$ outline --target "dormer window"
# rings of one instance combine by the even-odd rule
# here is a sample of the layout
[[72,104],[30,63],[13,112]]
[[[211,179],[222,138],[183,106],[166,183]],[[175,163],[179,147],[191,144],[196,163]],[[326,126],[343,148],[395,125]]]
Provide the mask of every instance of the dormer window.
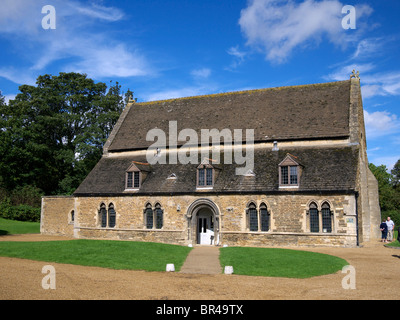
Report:
[[298,187],[299,185],[299,180],[301,172],[301,166],[297,158],[298,157],[292,156],[294,155],[287,154],[287,155],[283,161],[279,164],[279,187],[285,188],[286,187]]
[[281,171],[280,173],[281,179],[280,184],[283,185],[298,185],[298,166],[282,166],[280,167]]
[[140,173],[139,171],[135,171],[133,172],[127,172],[127,183],[126,187],[127,189],[131,189],[133,188],[138,189],[140,186]]
[[209,189],[213,187],[215,182],[216,174],[215,165],[211,165],[209,162],[213,160],[211,159],[204,159],[201,164],[197,167],[197,188],[200,189],[204,188],[205,189]]
[[149,171],[150,173],[150,165],[146,163],[142,163],[134,161],[127,170],[126,173],[125,191],[134,190],[139,190],[148,173]]
[[204,167],[198,169],[198,186],[213,186],[213,168],[208,168]]
[[140,171],[130,171],[126,172],[126,189],[139,189],[140,187]]

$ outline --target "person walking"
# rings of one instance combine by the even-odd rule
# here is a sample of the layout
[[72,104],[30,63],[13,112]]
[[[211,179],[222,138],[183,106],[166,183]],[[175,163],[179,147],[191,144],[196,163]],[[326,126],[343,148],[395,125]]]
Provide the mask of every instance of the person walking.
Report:
[[380,224],[381,236],[381,242],[385,242],[386,244],[387,240],[387,225],[385,220],[382,220],[384,221]]
[[392,221],[390,217],[387,217],[387,222],[386,220],[387,228],[387,240],[388,242],[392,242],[393,240],[394,226],[395,226],[393,221]]

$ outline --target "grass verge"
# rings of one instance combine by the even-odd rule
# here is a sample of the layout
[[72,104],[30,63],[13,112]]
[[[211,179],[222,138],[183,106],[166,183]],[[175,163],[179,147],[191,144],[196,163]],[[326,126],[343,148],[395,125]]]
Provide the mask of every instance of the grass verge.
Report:
[[22,221],[10,220],[2,218],[0,218],[0,235],[13,234],[39,233],[40,233],[40,223],[38,222],[26,222]]
[[220,261],[222,266],[233,266],[234,274],[257,276],[297,278],[306,278],[334,273],[340,270],[348,264],[346,260],[330,255],[312,252],[286,249],[270,248],[231,247],[220,249]]
[[[387,247],[400,247],[400,242],[397,240],[393,240],[395,241],[386,244]],[[398,238],[398,231],[395,231],[394,234],[393,238],[396,239]]]
[[15,257],[50,262],[71,264],[87,266],[94,266],[115,269],[140,270],[153,271],[166,271],[166,263],[174,263],[176,271],[179,271],[191,249],[183,246],[154,243],[125,241],[107,240],[81,240],[59,241],[33,242],[14,242],[4,241],[0,242],[0,256]]

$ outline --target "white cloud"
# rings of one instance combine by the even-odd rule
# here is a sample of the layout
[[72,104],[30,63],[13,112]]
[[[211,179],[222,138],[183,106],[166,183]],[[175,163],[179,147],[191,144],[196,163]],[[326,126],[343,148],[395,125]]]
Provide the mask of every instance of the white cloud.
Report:
[[13,68],[14,67],[0,67],[0,77],[2,77],[6,79],[15,83],[20,84],[34,85],[36,81],[36,79],[33,75],[33,74],[27,71],[28,72],[21,72],[21,70]]
[[380,86],[376,84],[371,84],[373,85],[362,85],[362,97],[365,98],[369,98],[381,94],[381,88]]
[[369,98],[377,96],[396,96],[400,95],[400,71],[396,70],[388,72],[376,71],[379,67],[378,63],[380,61],[377,57],[384,54],[385,50],[381,50],[383,46],[393,40],[389,37],[385,39],[379,38],[372,38],[360,40],[356,50],[348,60],[330,67],[334,70],[323,78],[328,81],[332,80],[336,81],[348,79],[353,69],[354,70],[359,71],[361,80],[363,98]]
[[[279,63],[285,62],[290,55],[296,48],[320,42],[324,35],[333,43],[339,46],[345,46],[347,42],[354,41],[355,38],[350,36],[343,30],[341,22],[344,16],[342,13],[343,4],[336,0],[323,0],[321,1],[309,0],[304,1],[298,4],[290,0],[285,1],[277,0],[253,0],[249,2],[248,7],[242,10],[239,23],[244,34],[247,39],[247,44],[261,49],[266,55],[266,59],[272,62]],[[362,16],[371,14],[372,10],[368,5],[356,6],[357,20]]]
[[400,71],[394,71],[387,73],[381,73],[367,74],[361,78],[364,84],[362,88],[363,97],[367,98],[375,96],[400,96]]
[[368,39],[363,39],[358,42],[357,48],[352,57],[352,59],[368,58],[372,57],[376,57],[377,53],[381,53],[383,52],[382,47],[386,41],[387,40],[385,40],[381,38],[366,38]]
[[[89,5],[82,1],[69,1],[55,0],[51,3],[56,9],[57,24],[55,30],[44,30],[41,26],[41,20],[45,15],[40,13],[42,6],[46,5],[48,1],[42,0],[33,1],[29,0],[4,0],[6,3],[0,13],[0,34],[5,35],[7,40],[15,49],[21,62],[16,66],[12,68],[4,65],[4,61],[0,63],[0,76],[19,84],[26,83],[32,84],[38,75],[44,72],[44,69],[56,63],[58,71],[71,71],[85,73],[94,78],[127,77],[148,75],[153,72],[152,68],[143,53],[138,50],[137,46],[126,41],[118,40],[115,36],[108,33],[107,29],[101,28],[104,23],[114,23],[124,18],[124,14],[120,9],[113,7],[108,7],[96,4]],[[35,11],[39,14],[31,14]]]
[[196,78],[202,78],[206,79],[207,78],[211,75],[211,69],[207,68],[202,68],[200,69],[196,69],[191,71],[191,75]]
[[232,47],[227,50],[227,53],[233,57],[233,61],[230,65],[230,66],[224,69],[228,70],[233,70],[237,68],[244,60],[247,53],[243,51],[239,50],[238,46],[234,46],[236,47]]
[[[7,34],[7,33],[16,34],[18,37],[22,34],[33,34],[38,32],[39,28],[41,28],[41,21],[42,17],[40,13],[41,10],[40,1],[18,0],[2,0],[1,4],[0,17],[0,33]],[[34,12],[38,12],[39,14],[35,15],[31,14]]]
[[112,7],[107,7],[92,3],[90,7],[88,6],[84,6],[78,3],[71,2],[71,4],[70,5],[74,7],[78,12],[87,16],[93,18],[109,21],[117,21],[123,18],[124,14],[120,9]]
[[65,67],[71,71],[86,73],[91,77],[97,78],[108,77],[122,77],[143,76],[148,74],[150,69],[148,66],[146,59],[134,50],[129,50],[124,44],[117,44],[114,46],[107,46],[105,45],[100,48],[94,43],[89,41],[81,48],[79,48],[77,53],[80,57],[79,62],[69,64]]
[[372,153],[376,151],[378,151],[382,149],[379,147],[374,147],[376,148],[368,149],[367,152],[370,153],[371,152]]
[[161,91],[148,94],[147,97],[145,94],[145,101],[153,101],[170,99],[177,98],[187,97],[200,95],[204,93],[202,89],[197,87],[186,87],[188,88],[174,89],[169,89]]
[[239,59],[239,60],[243,60],[246,54],[246,53],[239,50],[238,46],[234,47],[232,47],[227,50],[227,52],[228,54],[233,56]]
[[377,166],[384,165],[386,166],[388,172],[390,172],[393,168],[396,163],[400,158],[400,154],[396,155],[398,156],[386,156],[382,157],[382,156],[373,157],[369,157],[369,162],[372,163]]
[[396,133],[400,131],[400,121],[396,115],[391,113],[387,111],[378,111],[370,113],[364,109],[364,119],[366,130],[366,134],[368,139],[372,139],[392,134]]
[[324,77],[324,79],[329,80],[339,81],[347,79],[349,79],[351,74],[353,70],[359,71],[360,73],[360,77],[363,77],[363,74],[367,73],[375,68],[375,65],[372,63],[366,63],[362,64],[358,63],[352,63],[347,65],[338,67],[338,68],[331,73]]

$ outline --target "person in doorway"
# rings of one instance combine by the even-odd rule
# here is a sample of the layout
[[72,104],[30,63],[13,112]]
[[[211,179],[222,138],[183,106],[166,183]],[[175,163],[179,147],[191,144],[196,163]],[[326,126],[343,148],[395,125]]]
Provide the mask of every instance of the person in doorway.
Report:
[[381,236],[381,242],[385,242],[386,244],[387,240],[387,225],[385,220],[382,220],[384,221],[380,224]]
[[393,240],[394,227],[394,223],[389,216],[388,218],[387,216],[387,222],[386,220],[387,228],[387,240],[388,242],[392,242]]

